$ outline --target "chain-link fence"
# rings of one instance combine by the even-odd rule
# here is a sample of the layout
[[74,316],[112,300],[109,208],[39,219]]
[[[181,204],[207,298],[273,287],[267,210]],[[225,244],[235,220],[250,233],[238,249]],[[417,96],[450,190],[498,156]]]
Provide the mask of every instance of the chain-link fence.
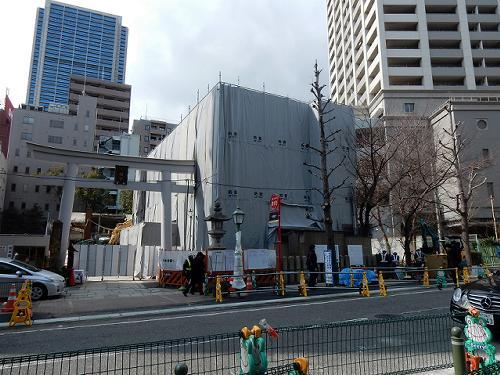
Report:
[[[269,367],[288,366],[294,358],[302,356],[309,358],[310,374],[404,374],[453,366],[450,349],[450,330],[453,324],[448,314],[410,317],[388,317],[382,320],[355,321],[282,328],[278,329],[279,336],[276,340],[266,336]],[[87,374],[173,374],[175,366],[180,363],[187,363],[190,374],[237,374],[240,366],[240,349],[239,336],[237,332],[229,334],[222,334],[121,346],[57,353],[26,356],[0,359],[0,375],[54,374],[58,375]]]

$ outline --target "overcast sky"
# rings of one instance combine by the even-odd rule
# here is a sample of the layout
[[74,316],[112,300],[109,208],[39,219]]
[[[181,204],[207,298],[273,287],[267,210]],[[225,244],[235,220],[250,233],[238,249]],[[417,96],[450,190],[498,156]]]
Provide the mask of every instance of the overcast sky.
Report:
[[[126,82],[132,85],[131,119],[145,117],[155,118],[177,123],[180,119],[196,101],[197,89],[202,97],[207,91],[207,85],[211,86],[218,81],[218,75],[221,70],[223,81],[235,83],[239,80],[242,86],[261,89],[264,81],[266,91],[308,101],[311,99],[308,85],[312,79],[312,67],[316,59],[324,71],[322,78],[324,83],[328,83],[327,51],[326,0],[79,0],[67,0],[68,3],[114,14],[121,15],[123,24],[129,28]],[[0,94],[2,105],[4,89],[9,88],[11,100],[15,106],[25,101],[36,8],[44,6],[45,0],[16,0],[3,3],[0,28],[3,43],[0,61]]]

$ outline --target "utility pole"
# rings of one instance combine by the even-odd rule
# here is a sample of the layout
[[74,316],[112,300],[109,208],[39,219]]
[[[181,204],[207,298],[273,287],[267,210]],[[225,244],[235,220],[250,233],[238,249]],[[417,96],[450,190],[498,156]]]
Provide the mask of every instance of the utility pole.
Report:
[[494,195],[491,194],[490,197],[490,201],[492,214],[494,227],[495,239],[497,242],[499,239],[498,229],[497,225],[495,212],[494,205]]

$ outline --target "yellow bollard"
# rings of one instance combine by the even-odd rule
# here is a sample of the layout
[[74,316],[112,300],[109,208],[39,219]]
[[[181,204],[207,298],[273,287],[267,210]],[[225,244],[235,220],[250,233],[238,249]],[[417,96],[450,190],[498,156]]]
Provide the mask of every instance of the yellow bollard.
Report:
[[304,272],[302,270],[299,275],[299,281],[300,279],[299,288],[299,295],[305,297],[307,297],[307,288],[305,280]]
[[425,267],[423,277],[423,285],[424,287],[428,287],[430,286],[429,279],[429,275],[427,267]]
[[387,290],[385,284],[385,283],[382,272],[380,270],[378,279],[379,285],[379,295],[384,297],[387,296]]
[[216,296],[216,302],[222,302],[222,294],[221,283],[221,279],[220,275],[217,275],[216,278],[216,293],[215,298]]
[[458,268],[455,268],[455,272],[456,284],[457,289],[460,286],[459,281],[459,277]]
[[462,276],[464,284],[466,284],[470,283],[470,276],[469,272],[468,267],[464,267],[464,269],[462,271]]
[[350,287],[353,288],[354,286],[354,275],[352,271],[350,271]]
[[280,271],[279,278],[279,286],[280,290],[279,291],[280,295],[283,296],[285,295],[285,286],[284,275],[282,271]]
[[367,277],[366,272],[363,272],[362,286],[360,294],[364,297],[369,297],[370,295],[370,294]]

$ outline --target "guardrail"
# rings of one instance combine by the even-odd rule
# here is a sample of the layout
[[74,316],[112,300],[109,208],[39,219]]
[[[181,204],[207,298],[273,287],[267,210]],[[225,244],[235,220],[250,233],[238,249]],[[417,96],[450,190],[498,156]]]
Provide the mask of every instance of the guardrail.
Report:
[[[279,338],[273,339],[265,335],[269,368],[288,365],[296,357],[308,357],[310,374],[403,374],[452,367],[452,358],[450,348],[450,330],[453,324],[449,314],[407,317],[390,317],[384,320],[364,320],[291,327],[277,328]],[[46,354],[23,356],[0,359],[0,375],[27,375],[50,374],[54,375],[101,374],[174,374],[175,366],[180,363],[186,363],[191,374],[237,374],[240,366],[240,340],[238,332],[128,345]]]

